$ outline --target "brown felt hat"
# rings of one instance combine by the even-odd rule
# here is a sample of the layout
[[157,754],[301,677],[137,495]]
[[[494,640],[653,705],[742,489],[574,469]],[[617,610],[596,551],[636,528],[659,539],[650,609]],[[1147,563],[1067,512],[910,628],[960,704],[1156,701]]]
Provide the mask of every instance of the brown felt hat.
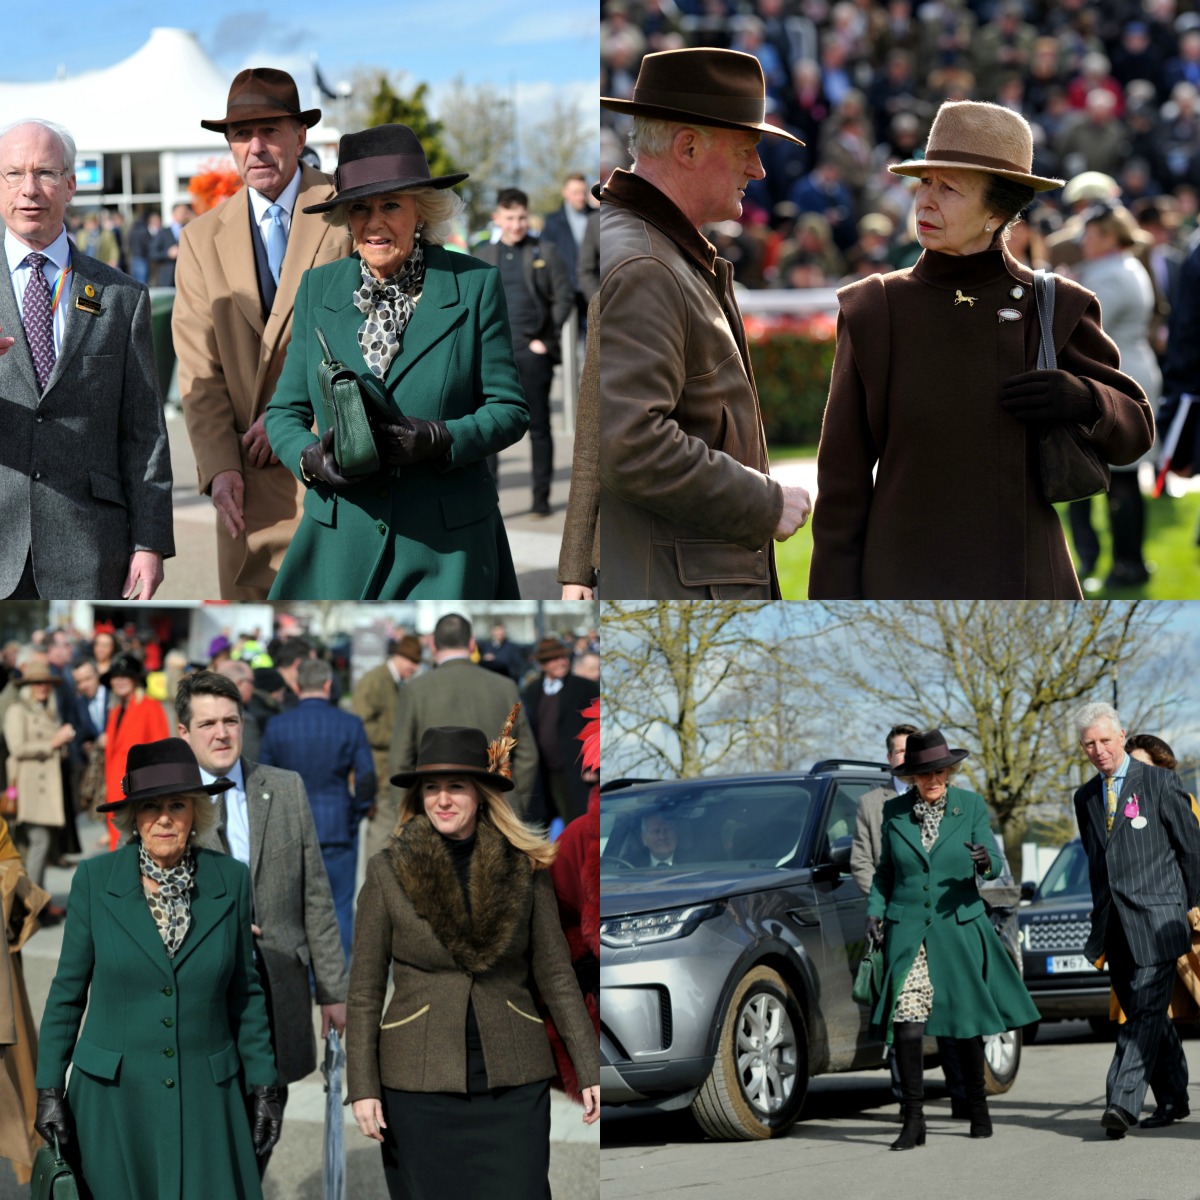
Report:
[[569,658],[572,650],[562,641],[555,637],[546,637],[539,641],[532,657],[540,664],[562,658]]
[[466,727],[431,727],[424,731],[419,748],[417,764],[412,770],[391,776],[390,781],[394,786],[409,787],[426,774],[468,775],[485,781],[498,791],[510,791],[514,786],[512,779],[492,772],[489,761],[489,742],[486,734],[477,729]]
[[929,135],[923,159],[911,159],[888,168],[894,174],[919,178],[931,168],[963,169],[983,171],[1003,177],[1041,191],[1062,187],[1065,181],[1032,175],[1033,149],[1032,132],[1027,121],[1017,113],[996,104],[972,101],[947,101],[939,108]]
[[48,664],[43,661],[32,661],[27,667],[19,678],[15,681],[18,687],[40,683],[48,683],[56,686],[62,681],[50,671]]
[[137,744],[129,748],[125,774],[121,781],[123,796],[97,806],[97,812],[110,812],[146,799],[201,792],[211,796],[224,792],[235,786],[229,779],[222,777],[209,784],[205,784],[193,751],[187,742],[178,738],[168,738],[154,742]]
[[202,127],[224,134],[228,125],[239,122],[281,116],[290,117],[301,122],[307,127],[312,127],[320,120],[321,112],[318,108],[301,111],[296,83],[289,73],[273,68],[250,68],[240,72],[232,82],[227,101],[227,112],[224,117],[200,122]]
[[400,655],[419,665],[422,661],[422,648],[419,639],[412,635],[406,635],[401,638],[388,641],[388,655]]
[[622,113],[721,128],[753,130],[785,138],[801,145],[806,144],[789,132],[765,121],[765,80],[760,62],[752,55],[723,49],[696,48],[654,52],[643,57],[632,100],[601,97],[600,106]]

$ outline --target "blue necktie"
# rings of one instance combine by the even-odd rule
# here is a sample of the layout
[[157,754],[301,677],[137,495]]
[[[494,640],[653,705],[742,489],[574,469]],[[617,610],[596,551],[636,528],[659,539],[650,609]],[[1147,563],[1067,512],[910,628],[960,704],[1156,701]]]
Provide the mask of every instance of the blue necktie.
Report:
[[273,203],[266,211],[266,216],[270,219],[266,239],[268,264],[274,280],[278,285],[287,243],[287,238],[282,221],[282,207]]

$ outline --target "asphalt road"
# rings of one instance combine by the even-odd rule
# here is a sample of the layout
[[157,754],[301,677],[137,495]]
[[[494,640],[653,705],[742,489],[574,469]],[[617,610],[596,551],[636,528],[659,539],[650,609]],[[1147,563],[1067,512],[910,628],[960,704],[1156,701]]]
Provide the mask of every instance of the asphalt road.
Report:
[[888,1148],[900,1128],[886,1072],[846,1073],[813,1080],[801,1121],[783,1139],[754,1143],[718,1143],[706,1139],[687,1113],[622,1119],[606,1108],[602,1115],[601,1189],[604,1200],[673,1196],[696,1200],[751,1196],[756,1200],[795,1200],[806,1197],[903,1200],[964,1200],[968,1197],[1020,1200],[1196,1200],[1200,1195],[1196,1150],[1200,1142],[1200,1039],[1185,1040],[1192,1080],[1192,1118],[1162,1130],[1134,1130],[1121,1141],[1108,1140],[1099,1124],[1112,1045],[1095,1038],[1082,1021],[1043,1025],[1037,1043],[1026,1048],[1013,1090],[990,1101],[995,1134],[990,1140],[969,1140],[965,1123],[949,1119],[949,1100],[939,1070],[926,1073],[928,1144],[894,1159]]

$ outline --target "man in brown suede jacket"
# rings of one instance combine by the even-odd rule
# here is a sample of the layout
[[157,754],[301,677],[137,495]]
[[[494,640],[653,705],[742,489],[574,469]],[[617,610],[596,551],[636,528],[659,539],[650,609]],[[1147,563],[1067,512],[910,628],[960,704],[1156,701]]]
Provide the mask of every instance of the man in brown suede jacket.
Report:
[[601,193],[601,337],[600,506],[604,545],[600,576],[604,594],[611,599],[773,598],[779,595],[771,539],[787,540],[803,525],[811,508],[807,491],[771,480],[758,400],[742,322],[732,291],[732,269],[699,230],[703,224],[740,217],[744,185],[765,175],[756,149],[761,132],[798,140],[764,121],[765,84],[755,57],[725,50],[689,49],[650,54],[643,60],[632,101],[601,98],[603,106],[635,116],[629,142],[635,161],[631,172],[615,170]]

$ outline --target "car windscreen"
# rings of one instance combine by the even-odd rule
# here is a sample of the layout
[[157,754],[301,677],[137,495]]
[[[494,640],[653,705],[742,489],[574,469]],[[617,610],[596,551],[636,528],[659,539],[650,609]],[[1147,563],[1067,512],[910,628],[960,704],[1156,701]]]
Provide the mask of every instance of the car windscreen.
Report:
[[667,860],[672,866],[723,869],[755,869],[794,866],[800,850],[807,845],[809,824],[819,783],[815,781],[811,788],[794,780],[739,782],[698,780],[690,786],[620,792],[601,796],[601,874],[647,868]]
[[1091,901],[1091,892],[1086,855],[1081,842],[1075,841],[1065,846],[1054,860],[1038,887],[1034,899],[1051,901],[1070,900]]

